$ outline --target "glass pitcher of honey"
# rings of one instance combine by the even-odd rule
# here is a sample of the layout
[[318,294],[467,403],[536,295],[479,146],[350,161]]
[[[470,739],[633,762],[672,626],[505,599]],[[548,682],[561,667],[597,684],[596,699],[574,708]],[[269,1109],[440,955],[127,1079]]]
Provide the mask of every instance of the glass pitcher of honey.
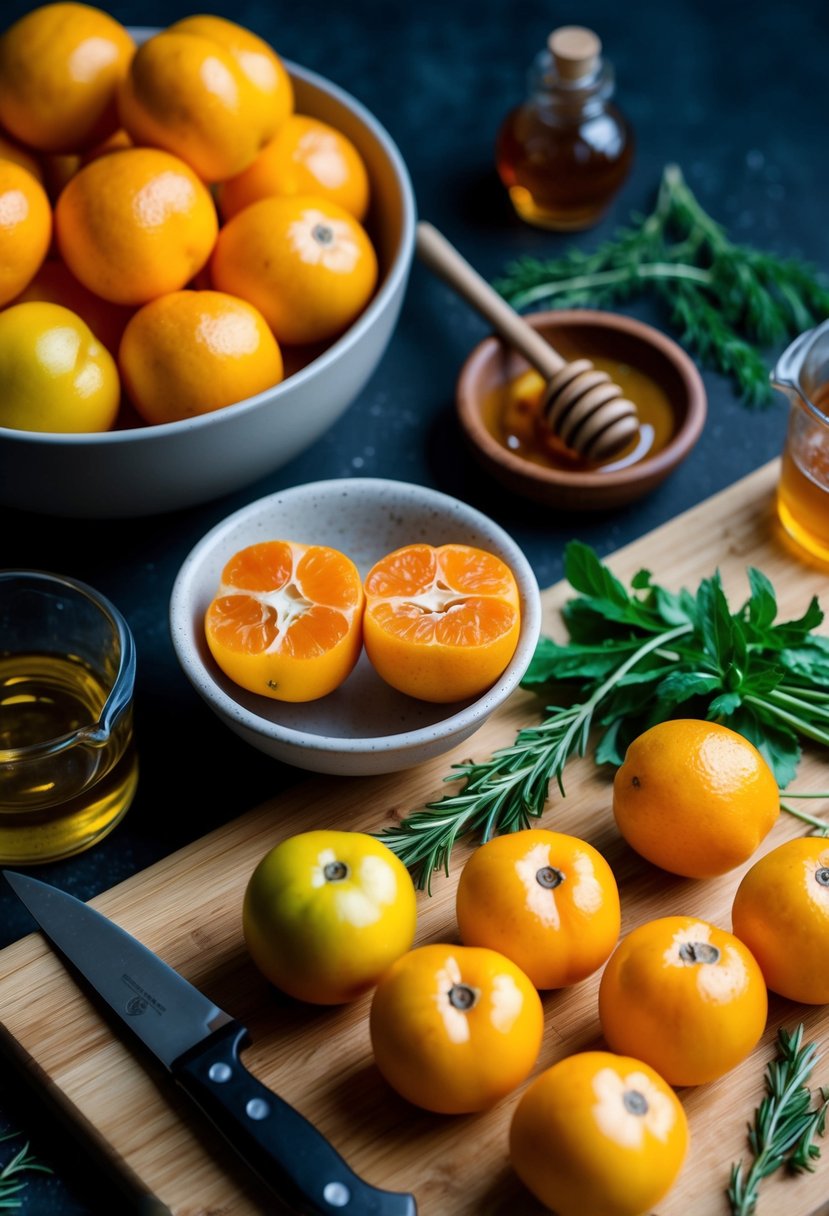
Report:
[[790,414],[777,494],[777,512],[782,527],[797,545],[822,562],[829,562],[829,319],[815,328],[800,335],[781,356],[771,374],[771,383],[790,399]]

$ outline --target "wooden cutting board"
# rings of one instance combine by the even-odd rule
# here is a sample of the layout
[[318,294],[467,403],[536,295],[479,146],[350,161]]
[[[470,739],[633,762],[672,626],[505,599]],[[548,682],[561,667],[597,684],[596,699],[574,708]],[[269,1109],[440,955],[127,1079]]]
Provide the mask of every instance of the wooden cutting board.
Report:
[[[518,1092],[484,1115],[442,1118],[414,1109],[390,1091],[372,1064],[367,1019],[370,998],[336,1009],[301,1006],[270,989],[247,958],[241,931],[241,904],[248,876],[266,851],[288,834],[314,827],[375,830],[440,794],[451,763],[511,742],[518,727],[537,719],[539,704],[531,694],[521,691],[454,755],[389,777],[336,779],[315,776],[95,898],[93,905],[132,933],[249,1027],[254,1042],[244,1056],[248,1066],[319,1126],[357,1171],[378,1186],[415,1193],[420,1216],[533,1216],[542,1210],[511,1173],[507,1158],[507,1130]],[[133,1169],[178,1216],[246,1216],[275,1208],[213,1132],[185,1104],[163,1073],[148,1070],[94,1010],[37,933],[0,951],[0,1020]],[[782,616],[799,616],[814,593],[829,609],[829,575],[796,559],[775,529],[772,506],[779,466],[776,461],[612,556],[609,565],[625,582],[643,566],[670,589],[691,588],[719,567],[730,602],[735,606],[747,596],[747,566],[762,568],[777,589]],[[725,1216],[730,1164],[746,1154],[745,1128],[763,1094],[763,1075],[779,1027],[805,1023],[806,1036],[828,1045],[829,1008],[799,1006],[773,997],[767,1032],[752,1057],[716,1083],[679,1092],[691,1125],[692,1147],[680,1179],[659,1209],[659,1216]],[[623,933],[655,915],[695,914],[730,929],[730,901],[745,868],[708,882],[677,879],[643,863],[620,840],[611,816],[610,777],[586,758],[567,766],[565,799],[554,793],[541,824],[584,837],[605,853],[616,873],[622,897]],[[596,1003],[598,975],[571,989],[542,996],[547,1027],[536,1074],[567,1053],[602,1046]],[[829,1145],[814,1174],[763,1182],[758,1215],[815,1213],[829,1192]],[[453,905],[457,875],[472,845],[457,848],[450,876],[437,875],[431,896],[420,894],[417,942],[457,940]],[[796,785],[801,791],[829,789],[829,756],[816,750],[804,755]],[[561,583],[544,593],[544,632],[564,637],[557,610],[572,591]],[[761,851],[802,832],[802,825],[784,813]],[[815,1070],[814,1083],[829,1083],[829,1054]]]

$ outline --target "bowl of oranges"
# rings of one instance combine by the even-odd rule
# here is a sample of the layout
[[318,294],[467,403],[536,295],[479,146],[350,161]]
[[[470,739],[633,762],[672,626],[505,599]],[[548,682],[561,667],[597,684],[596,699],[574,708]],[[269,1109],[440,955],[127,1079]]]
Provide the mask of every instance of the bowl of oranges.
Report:
[[372,375],[395,329],[412,261],[415,206],[408,171],[390,135],[360,103],[331,82],[286,60],[252,30],[219,16],[193,15],[161,29],[126,28],[101,8],[56,2],[33,10],[0,33],[0,461],[0,500],[6,506],[56,515],[92,518],[144,516],[207,502],[258,480],[308,448],[342,415]]
[[540,593],[531,567],[517,543],[489,517],[459,500],[426,487],[382,478],[329,479],[286,489],[248,504],[215,526],[191,549],[175,580],[169,605],[172,643],[184,674],[212,711],[246,742],[279,760],[312,771],[351,776],[399,771],[444,753],[468,739],[518,686],[534,652],[541,625]]

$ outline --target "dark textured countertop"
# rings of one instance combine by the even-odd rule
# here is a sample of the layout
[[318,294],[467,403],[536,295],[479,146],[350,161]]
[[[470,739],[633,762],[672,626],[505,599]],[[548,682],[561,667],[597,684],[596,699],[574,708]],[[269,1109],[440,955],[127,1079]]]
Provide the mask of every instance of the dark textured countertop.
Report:
[[[596,0],[571,8],[527,0],[509,6],[490,0],[422,0],[416,5],[374,4],[367,0],[272,6],[261,1],[198,6],[150,0],[144,4],[113,3],[108,10],[128,25],[162,25],[195,11],[216,11],[267,37],[284,57],[317,71],[349,91],[375,114],[397,142],[411,174],[420,215],[438,225],[488,279],[521,253],[552,257],[574,246],[591,250],[634,212],[650,210],[664,165],[675,160],[705,207],[740,241],[799,257],[829,271],[829,164],[822,102],[829,45],[829,19],[823,0],[800,0],[790,5],[692,0],[667,5],[651,0],[622,5]],[[138,655],[136,726],[141,758],[139,794],[123,823],[101,845],[74,859],[40,868],[38,874],[86,900],[302,778],[250,748],[226,730],[197,697],[178,668],[167,630],[167,604],[174,577],[191,547],[217,521],[254,498],[303,481],[346,476],[386,476],[430,485],[470,502],[496,518],[523,546],[543,587],[560,578],[563,544],[577,536],[605,555],[778,456],[786,427],[786,404],[780,395],[766,411],[749,411],[722,376],[704,372],[710,411],[702,439],[688,460],[654,493],[627,508],[595,516],[563,515],[509,496],[481,474],[462,447],[453,407],[454,382],[467,352],[486,332],[486,324],[418,265],[414,265],[399,325],[377,372],[347,414],[309,451],[245,491],[199,508],[139,521],[79,522],[2,511],[0,565],[53,568],[96,585],[122,609],[135,633]],[[526,69],[552,27],[571,22],[590,25],[600,34],[617,74],[617,99],[637,130],[634,171],[599,227],[568,237],[532,229],[516,219],[494,172],[493,143],[502,116],[523,96]],[[76,1216],[94,1210],[88,1182],[34,1175],[22,1195],[22,1212],[40,1216]],[[29,932],[32,924],[6,888],[0,891],[0,947]],[[50,1162],[49,1142],[40,1129],[20,1123],[13,1092],[2,1094],[1,1124],[30,1138],[42,1161]],[[638,304],[629,311],[671,332],[662,315]],[[5,3],[3,25],[32,6]],[[0,1146],[1,1162],[19,1140]]]

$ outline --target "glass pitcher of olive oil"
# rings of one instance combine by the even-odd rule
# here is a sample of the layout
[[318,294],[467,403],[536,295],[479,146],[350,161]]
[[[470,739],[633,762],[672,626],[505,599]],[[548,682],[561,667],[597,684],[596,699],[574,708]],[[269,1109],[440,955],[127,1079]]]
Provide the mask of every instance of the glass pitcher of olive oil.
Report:
[[114,828],[133,801],[138,779],[138,760],[133,738],[132,711],[136,664],[134,639],[125,618],[109,600],[88,585],[61,575],[35,570],[0,570],[0,864],[34,864],[63,858],[90,847]]
[[790,399],[790,412],[777,495],[777,513],[783,529],[794,542],[813,558],[829,563],[829,319],[815,328],[800,335],[781,356],[771,374],[771,383]]

